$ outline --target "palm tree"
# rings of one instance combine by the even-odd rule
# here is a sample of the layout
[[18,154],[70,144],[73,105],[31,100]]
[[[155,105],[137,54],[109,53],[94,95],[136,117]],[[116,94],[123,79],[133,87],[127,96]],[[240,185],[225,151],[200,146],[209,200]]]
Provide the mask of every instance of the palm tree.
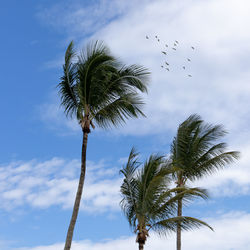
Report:
[[74,49],[73,42],[70,43],[65,54],[65,63],[63,66],[63,75],[58,86],[61,97],[61,104],[64,108],[67,116],[71,117],[75,116],[79,122],[83,132],[83,138],[81,160],[81,172],[72,215],[65,244],[65,250],[70,250],[75,225],[79,209],[82,192],[84,183],[86,167],[86,153],[88,137],[91,126],[94,130],[96,124],[102,128],[108,128],[113,125],[116,126],[124,122],[128,118],[144,115],[141,109],[144,103],[137,92],[147,92],[147,84],[149,76],[149,72],[143,67],[136,65],[127,66],[122,66],[118,60],[110,54],[109,49],[101,42],[97,41],[88,45],[85,50],[81,52],[77,57]]
[[165,235],[167,232],[176,231],[176,226],[181,222],[181,228],[186,230],[203,225],[207,226],[212,229],[209,225],[202,221],[195,218],[184,216],[175,216],[177,208],[177,203],[180,198],[185,202],[189,201],[193,198],[198,196],[204,198],[208,197],[205,189],[180,187],[170,189],[171,170],[168,163],[164,159],[162,156],[152,154],[141,169],[137,169],[141,164],[138,160],[138,155],[133,148],[130,153],[127,163],[120,172],[124,175],[124,179],[121,188],[122,199],[121,204],[122,209],[129,222],[131,227],[137,235],[136,241],[139,245],[139,250],[142,250],[151,229],[161,234]]
[[[226,133],[226,132],[221,125],[213,125],[205,123],[198,114],[193,114],[181,124],[179,126],[176,137],[174,139],[171,146],[171,156],[172,166],[174,173],[174,177],[176,181],[177,187],[185,187],[187,181],[194,181],[204,176],[209,175],[231,163],[239,157],[239,152],[233,151],[226,152],[227,144],[222,142],[218,142]],[[181,222],[177,226],[177,238],[176,242],[177,246],[177,250],[181,250]],[[178,208],[177,215],[182,217],[182,198],[178,202]]]

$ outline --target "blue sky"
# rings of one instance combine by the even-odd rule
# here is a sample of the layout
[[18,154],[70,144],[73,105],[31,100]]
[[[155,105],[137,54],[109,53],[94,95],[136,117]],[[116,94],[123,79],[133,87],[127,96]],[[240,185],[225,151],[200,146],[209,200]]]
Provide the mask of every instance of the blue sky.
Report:
[[[107,131],[97,129],[90,134],[87,155],[87,176],[79,218],[76,226],[72,250],[114,250],[137,249],[135,238],[119,208],[119,189],[121,181],[119,170],[124,162],[132,146],[136,147],[144,159],[151,153],[159,152],[167,154],[178,125],[192,113],[199,113],[205,121],[215,124],[224,124],[229,133],[225,139],[231,149],[241,151],[241,158],[238,162],[206,179],[197,181],[194,185],[208,188],[212,198],[207,202],[197,201],[185,209],[185,214],[199,217],[210,223],[216,231],[211,233],[207,228],[183,234],[183,250],[237,250],[249,249],[250,243],[250,199],[250,181],[249,158],[250,152],[249,117],[250,73],[249,69],[250,37],[248,26],[250,19],[248,12],[250,5],[247,0],[194,0],[176,1],[157,0],[153,1],[141,0],[130,1],[116,0],[84,1],[50,1],[46,0],[28,1],[8,1],[2,2],[0,10],[1,36],[1,83],[0,102],[1,110],[0,137],[1,141],[0,162],[0,250],[62,250],[71,213],[79,172],[82,134],[77,122],[66,119],[59,106],[60,102],[56,86],[60,80],[65,49],[71,40],[75,41],[76,47],[81,50],[88,41],[98,39],[104,41],[115,55],[127,64],[137,63],[149,68],[152,73],[148,96],[144,96],[146,102],[145,111],[147,119],[130,120],[122,127]],[[175,240],[174,235],[169,235],[167,239],[152,234],[144,249],[174,249]],[[178,51],[168,49],[167,57],[160,52],[166,49],[165,44],[173,45],[174,40],[179,40]],[[170,65],[170,72],[161,68],[166,58]],[[160,43],[155,39],[155,35],[159,35]]]

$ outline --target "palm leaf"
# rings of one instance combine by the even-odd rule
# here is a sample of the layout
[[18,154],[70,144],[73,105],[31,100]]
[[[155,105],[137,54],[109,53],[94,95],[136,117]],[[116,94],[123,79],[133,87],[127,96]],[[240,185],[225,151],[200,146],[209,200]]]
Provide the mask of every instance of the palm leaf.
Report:
[[141,116],[145,116],[141,109],[144,103],[138,96],[136,93],[128,93],[130,94],[125,94],[113,100],[106,103],[98,110],[94,116],[94,120],[99,126],[103,128],[108,128],[112,126],[110,125],[117,126],[125,122],[125,119],[132,118],[136,118],[141,115]]
[[69,45],[66,51],[65,56],[65,63],[63,66],[63,75],[61,78],[62,81],[58,84],[59,90],[59,92],[61,96],[61,105],[64,106],[66,115],[70,115],[71,116],[76,112],[78,104],[78,100],[76,91],[77,91],[75,82],[76,78],[77,68],[76,70],[76,65],[72,62],[74,58],[75,54],[73,46],[74,46],[73,41],[69,44]]
[[186,216],[176,216],[178,217],[174,217],[159,221],[152,225],[152,229],[153,229],[159,233],[164,235],[168,232],[172,232],[172,231],[176,232],[177,228],[177,225],[180,225],[181,229],[184,230],[191,230],[195,228],[199,228],[201,226],[205,226],[212,230],[214,229],[205,222],[195,218]]

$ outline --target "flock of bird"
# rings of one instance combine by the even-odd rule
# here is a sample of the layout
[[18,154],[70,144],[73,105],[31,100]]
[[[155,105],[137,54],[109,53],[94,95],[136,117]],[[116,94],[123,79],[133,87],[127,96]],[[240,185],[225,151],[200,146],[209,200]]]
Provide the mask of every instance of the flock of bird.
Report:
[[[166,56],[167,56],[168,52],[167,53],[167,49],[171,49],[170,48],[175,51],[177,50],[179,43],[177,40],[175,40],[172,46],[168,45],[169,44],[165,44],[165,50],[162,50],[161,53]],[[161,68],[166,69],[168,71],[170,71],[169,63],[166,60],[165,63],[165,68],[164,65],[161,65]],[[159,42],[160,42],[160,38],[156,35],[153,39],[154,39]],[[192,62],[190,58],[186,58],[188,63]],[[183,70],[186,70],[186,66],[184,64],[182,67]],[[193,46],[189,47],[193,50],[195,50],[195,47]],[[192,77],[192,75],[191,74],[187,74],[188,77]],[[146,35],[146,39],[150,39],[148,35]]]

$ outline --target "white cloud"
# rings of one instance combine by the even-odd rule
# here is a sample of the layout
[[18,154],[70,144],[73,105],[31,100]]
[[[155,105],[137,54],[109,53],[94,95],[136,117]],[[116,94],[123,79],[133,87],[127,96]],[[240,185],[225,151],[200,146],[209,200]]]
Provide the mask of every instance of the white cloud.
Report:
[[[114,53],[120,56],[128,63],[137,62],[147,66],[152,72],[152,82],[148,98],[146,111],[148,119],[128,123],[119,133],[139,134],[160,133],[175,129],[180,122],[192,113],[198,113],[208,121],[225,124],[228,129],[234,132],[241,127],[248,127],[248,110],[244,107],[248,104],[249,86],[245,83],[250,81],[250,75],[246,66],[250,60],[244,54],[250,51],[250,37],[245,25],[250,22],[250,18],[245,8],[250,4],[246,1],[222,1],[184,1],[180,3],[175,1],[155,1],[135,10],[120,20],[112,23],[95,35],[95,37],[102,37],[109,45]],[[170,72],[164,72],[160,67],[164,57],[161,53],[164,47],[164,42],[158,43],[154,37],[157,33],[161,40],[171,45],[176,38],[180,42],[178,51],[170,50],[166,60],[170,63]],[[187,56],[191,58],[192,62],[188,64],[186,60]],[[187,69],[185,74],[182,67],[185,63]],[[195,52],[190,48],[192,44],[196,47]],[[190,72],[194,76],[191,78],[186,77]],[[146,34],[150,36],[149,40],[144,39]]]
[[[27,205],[38,208],[46,208],[57,204],[65,209],[72,208],[78,183],[80,162],[77,160],[66,160],[59,158],[53,158],[44,162],[39,162],[35,160],[27,162],[13,162],[7,165],[0,166],[0,207],[9,211],[15,207]],[[109,210],[113,211],[119,209],[119,204],[120,198],[119,193],[119,189],[121,181],[117,176],[118,170],[116,167],[109,166],[102,161],[96,164],[87,160],[87,168],[86,179],[84,189],[82,208],[90,212],[103,212]]]
[[[217,218],[212,219],[208,218],[203,220],[208,222],[215,229],[215,233],[206,228],[202,228],[199,230],[194,230],[190,232],[183,232],[182,249],[185,250],[201,250],[199,249],[208,250],[244,250],[248,249],[250,242],[249,233],[250,235],[250,214],[242,212],[231,212],[231,213],[222,215]],[[116,250],[139,249],[135,242],[135,236],[133,237],[127,237],[99,242],[83,241],[77,242],[73,242],[72,246],[72,250]],[[175,238],[173,234],[169,235],[167,238],[159,237],[153,234],[151,234],[146,243],[145,250],[149,249],[153,250],[164,249],[175,249]],[[58,250],[63,248],[63,243],[59,243],[51,246],[42,246],[30,248],[19,248],[15,250]]]
[[[138,1],[131,3],[113,0],[114,1],[99,1],[93,5],[83,7],[78,2],[73,6],[74,10],[56,6],[51,10],[47,9],[45,14],[47,22],[60,27],[65,26],[70,30],[69,36],[74,36],[79,40],[84,39],[81,44],[87,40],[84,26],[94,27],[92,38],[104,39],[110,47],[112,52],[128,64],[139,63],[148,67],[152,73],[152,82],[149,88],[149,95],[145,97],[146,105],[145,110],[148,118],[130,121],[123,127],[114,133],[121,134],[142,135],[174,132],[179,123],[192,113],[199,113],[208,122],[225,124],[232,135],[241,136],[242,132],[248,128],[249,110],[245,107],[249,106],[249,89],[250,74],[247,67],[249,60],[247,56],[250,51],[250,36],[247,30],[247,24],[250,20],[247,10],[249,6],[249,2],[245,0],[218,0],[204,1],[190,0],[181,2],[160,0],[154,1]],[[70,122],[58,111],[57,104],[51,103],[44,108],[42,119],[49,121],[57,121],[56,126],[64,124],[64,128],[75,130],[77,125],[76,121]],[[164,56],[161,52],[164,48],[165,41],[172,46],[175,39],[179,41],[178,51],[169,50],[167,60],[170,64],[170,72],[163,71],[159,65],[164,64]],[[155,40],[154,35],[160,36],[160,44]],[[74,30],[71,26],[79,28],[83,33]],[[52,15],[60,24],[51,20]],[[192,59],[191,63],[186,62],[187,57]],[[193,76],[192,78],[186,77],[190,72]],[[146,40],[144,35],[149,35],[150,39]],[[194,52],[189,46],[195,46]],[[101,18],[100,25],[95,26]],[[92,15],[84,16],[86,12]],[[186,64],[186,70],[181,69]],[[94,25],[89,26],[89,22]]]
[[95,32],[100,29],[112,20],[124,15],[132,9],[136,5],[144,3],[149,0],[134,0],[133,2],[120,0],[98,0],[94,2],[88,3],[84,3],[84,8],[81,1],[66,1],[64,0],[50,8],[46,8],[39,11],[37,15],[40,20],[45,24],[50,26],[57,30],[61,31],[66,32],[71,36],[75,36],[75,32],[76,33],[84,31],[84,37]]

